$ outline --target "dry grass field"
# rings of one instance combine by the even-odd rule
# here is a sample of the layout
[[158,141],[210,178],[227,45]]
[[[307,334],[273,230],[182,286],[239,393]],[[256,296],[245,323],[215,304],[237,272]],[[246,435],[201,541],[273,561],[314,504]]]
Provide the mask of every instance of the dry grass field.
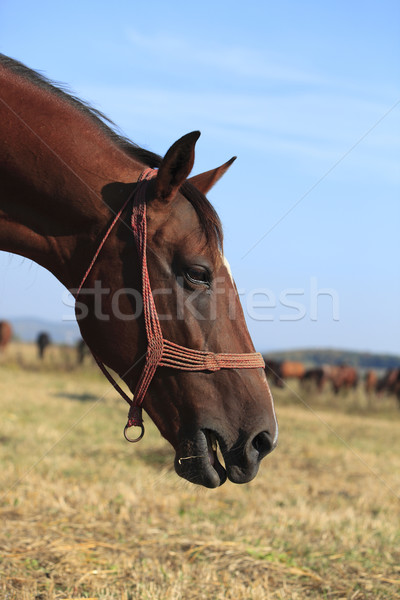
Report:
[[147,433],[141,444],[129,445],[121,435],[128,409],[91,363],[76,368],[73,350],[53,347],[40,366],[33,347],[14,345],[0,359],[0,520],[0,599],[5,600],[44,600],[89,598],[101,600],[206,600],[323,599],[376,600],[400,598],[400,413],[393,399],[368,399],[362,390],[335,398],[327,391],[320,397],[291,383],[290,389],[274,390],[281,433],[278,449],[262,463],[259,475],[252,483],[238,487],[229,482],[216,491],[197,488],[177,478],[172,467],[173,452],[146,418]]

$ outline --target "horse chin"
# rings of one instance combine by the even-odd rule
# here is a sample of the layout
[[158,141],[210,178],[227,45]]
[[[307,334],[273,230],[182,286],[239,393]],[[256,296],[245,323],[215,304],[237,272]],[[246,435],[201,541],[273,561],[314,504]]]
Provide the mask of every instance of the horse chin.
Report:
[[175,470],[178,475],[194,484],[201,485],[208,488],[215,488],[220,486],[227,480],[227,473],[218,456],[218,444],[217,437],[211,430],[200,430],[196,435],[194,440],[185,440],[185,442],[181,443],[179,449],[176,453],[175,462]]

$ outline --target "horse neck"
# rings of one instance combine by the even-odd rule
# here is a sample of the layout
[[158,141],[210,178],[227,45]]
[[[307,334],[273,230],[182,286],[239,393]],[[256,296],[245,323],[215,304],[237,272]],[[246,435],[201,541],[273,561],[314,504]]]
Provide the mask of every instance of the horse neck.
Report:
[[7,70],[0,67],[0,85],[2,92],[0,107],[0,250],[16,253],[33,260],[50,271],[68,288],[77,287],[85,261],[89,263],[100,233],[121,205],[129,192],[127,184],[136,180],[144,166],[129,157],[110,139],[104,134],[96,122],[67,101]]

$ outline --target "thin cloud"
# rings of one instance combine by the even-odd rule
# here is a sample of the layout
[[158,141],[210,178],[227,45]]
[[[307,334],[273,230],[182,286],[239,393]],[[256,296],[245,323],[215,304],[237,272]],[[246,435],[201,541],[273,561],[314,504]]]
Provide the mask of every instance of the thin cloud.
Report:
[[[83,94],[101,99],[101,108],[108,114],[107,105],[113,110],[111,116],[128,133],[134,131],[133,140],[141,144],[147,138],[142,136],[151,128],[166,134],[173,128],[174,134],[187,128],[198,128],[207,130],[207,135],[223,141],[231,140],[234,146],[240,138],[240,145],[268,155],[272,153],[291,156],[308,168],[314,167],[315,163],[324,164],[335,162],[345,149],[387,110],[386,105],[361,98],[327,94],[323,91],[305,94],[280,94],[270,98],[265,94],[237,94],[208,91],[201,93],[179,89],[124,86],[86,87]],[[400,139],[396,132],[399,128],[400,111],[396,110],[389,118],[390,124],[384,124],[359,148],[352,158],[353,168],[356,164],[380,174],[386,179],[398,182],[399,176],[395,158],[399,152]]]
[[203,74],[206,83],[214,73],[223,82],[227,81],[231,85],[235,80],[239,86],[244,82],[248,83],[252,81],[259,86],[268,86],[270,93],[275,86],[293,87],[300,90],[304,85],[309,89],[324,89],[335,94],[339,90],[345,90],[348,96],[360,96],[380,99],[399,95],[399,89],[389,85],[371,86],[369,80],[365,81],[327,76],[309,65],[294,65],[294,58],[292,54],[288,57],[277,52],[273,53],[252,49],[247,46],[231,45],[210,41],[206,46],[201,39],[197,40],[169,35],[162,32],[152,32],[150,36],[131,28],[125,30],[125,42],[141,52],[144,62],[151,61],[153,73],[158,68],[164,72],[166,63],[171,72],[183,67],[186,73],[195,72],[201,83]]
[[322,80],[319,75],[285,65],[282,60],[277,60],[277,57],[265,57],[263,54],[245,47],[212,43],[205,46],[200,43],[195,45],[192,40],[174,37],[161,33],[154,33],[150,36],[141,33],[133,29],[128,29],[126,33],[127,40],[135,47],[146,51],[147,55],[157,56],[157,62],[163,61],[167,58],[174,61],[173,65],[182,64],[189,64],[191,69],[195,69],[199,64],[203,67],[210,68],[214,71],[222,71],[226,74],[233,74],[249,79],[254,78],[266,80],[270,82],[290,82],[298,84],[321,84]]

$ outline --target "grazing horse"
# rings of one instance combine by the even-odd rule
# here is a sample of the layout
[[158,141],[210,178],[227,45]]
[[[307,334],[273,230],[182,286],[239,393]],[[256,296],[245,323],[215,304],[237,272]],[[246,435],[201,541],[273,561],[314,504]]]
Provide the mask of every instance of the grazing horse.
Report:
[[395,395],[398,401],[400,408],[400,368],[392,368],[387,370],[385,374],[377,381],[376,388],[377,393],[381,395],[383,392],[389,395]]
[[326,380],[330,381],[334,393],[337,394],[342,390],[348,390],[356,388],[359,378],[357,370],[353,367],[345,365],[326,365],[323,367],[325,378]]
[[306,370],[302,379],[302,383],[306,384],[308,382],[313,383],[318,392],[322,392],[323,390],[326,378],[324,370],[322,367],[313,367]]
[[369,369],[365,374],[364,378],[365,390],[368,395],[369,395],[375,392],[378,380],[377,374],[375,370]]
[[77,352],[77,361],[80,366],[84,363],[85,358],[88,353],[88,347],[84,340],[82,339],[77,342],[76,346]]
[[0,352],[3,351],[10,341],[12,337],[12,328],[9,322],[5,321],[0,321]]
[[[103,115],[17,61],[0,56],[0,249],[30,258],[49,270],[76,297],[76,314],[81,333],[106,375],[106,365],[119,375],[135,395],[132,401],[125,393],[124,397],[130,405],[127,427],[138,426],[143,436],[142,406],[175,450],[175,470],[182,478],[207,487],[220,486],[227,478],[241,484],[255,478],[261,459],[273,449],[277,440],[277,422],[261,355],[255,353],[228,264],[223,254],[222,229],[218,216],[205,195],[234,161],[188,179],[194,163],[195,145],[200,133],[195,131],[177,140],[163,158],[140,148],[114,132]],[[218,445],[225,464],[221,464],[217,453]],[[114,380],[113,385],[123,394]]]
[[45,351],[47,347],[51,344],[51,339],[48,333],[44,332],[40,332],[37,337],[36,341],[38,348],[38,355],[41,360],[43,360]]
[[267,377],[273,384],[278,386],[283,387],[280,381],[280,361],[272,360],[265,357],[265,369]]
[[305,368],[302,362],[286,361],[279,362],[277,361],[271,361],[267,359],[266,364],[266,371],[272,382],[278,387],[283,388],[284,386],[284,381],[288,379],[297,379],[302,380],[305,373]]

